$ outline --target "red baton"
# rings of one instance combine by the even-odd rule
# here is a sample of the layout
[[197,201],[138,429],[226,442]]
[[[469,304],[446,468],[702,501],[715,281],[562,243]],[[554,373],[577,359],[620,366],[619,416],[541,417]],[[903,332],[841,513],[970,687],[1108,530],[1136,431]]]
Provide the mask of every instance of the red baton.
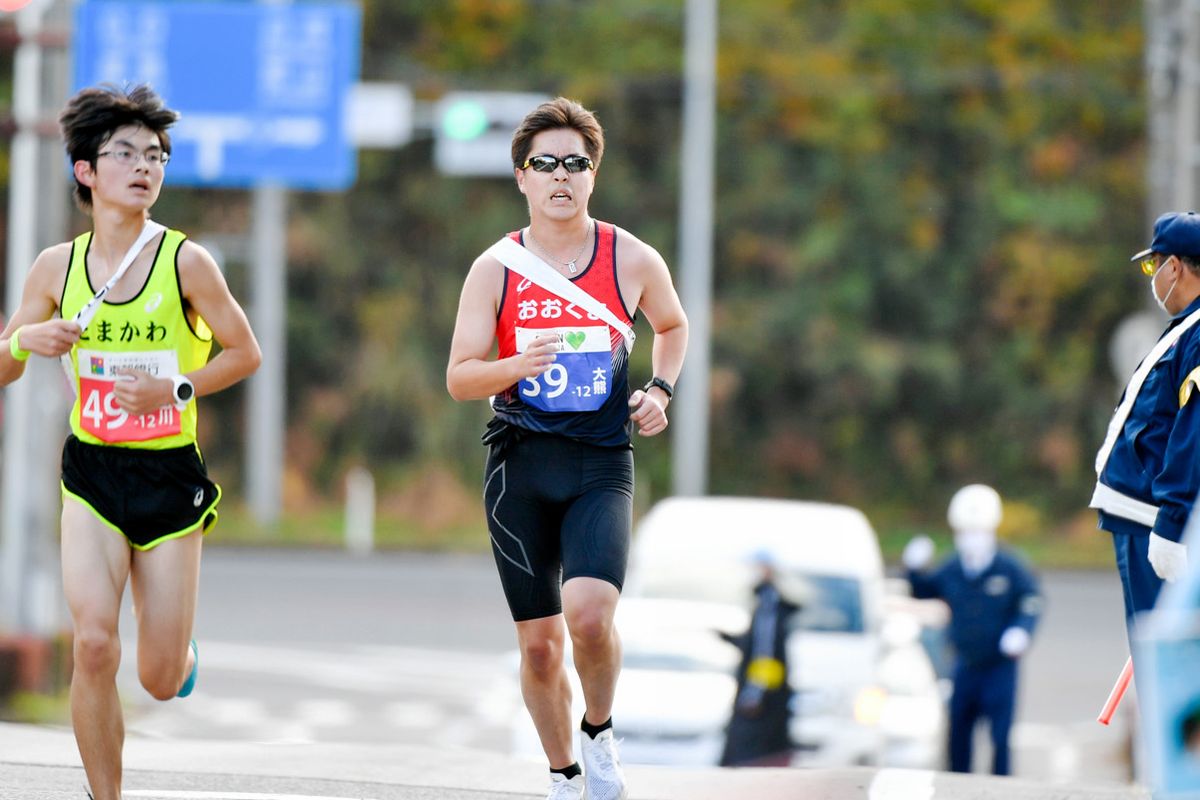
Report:
[[1112,690],[1099,715],[1097,721],[1103,725],[1108,726],[1126,691],[1133,676],[1133,667],[1132,656],[1126,662]]

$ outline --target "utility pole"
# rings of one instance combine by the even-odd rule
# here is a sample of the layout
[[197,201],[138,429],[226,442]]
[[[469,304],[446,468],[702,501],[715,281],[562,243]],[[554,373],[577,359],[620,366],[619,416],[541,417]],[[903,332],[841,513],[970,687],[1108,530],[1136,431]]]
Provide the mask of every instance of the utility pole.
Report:
[[1200,65],[1196,52],[1200,44],[1200,0],[1182,0],[1178,25],[1181,39],[1178,50],[1179,68],[1179,85],[1175,100],[1175,180],[1172,207],[1179,210],[1191,210],[1195,208],[1196,196],[1197,128],[1200,99],[1197,94],[1200,89]]
[[680,389],[673,403],[672,437],[673,487],[674,495],[702,495],[707,493],[709,444],[711,327],[716,107],[717,0],[686,0],[685,15],[684,81],[678,257],[681,301],[689,319],[689,346]]
[[[1200,109],[1200,79],[1195,52],[1200,36],[1200,4],[1195,0],[1148,0],[1144,3],[1145,59],[1147,105],[1147,184],[1144,235],[1148,237],[1154,221],[1162,213],[1174,210],[1190,210],[1196,207],[1197,126]],[[1109,356],[1117,386],[1122,386],[1161,333],[1165,315],[1146,293],[1142,309],[1127,316],[1115,328],[1109,344]]]
[[1200,3],[1195,0],[1146,0],[1144,7],[1144,25],[1146,33],[1147,139],[1148,156],[1147,179],[1147,230],[1156,217],[1165,211],[1195,209],[1197,201],[1197,138],[1200,126],[1200,65],[1196,53],[1200,43]]
[[[46,635],[56,632],[60,622],[56,537],[57,524],[57,444],[65,415],[61,372],[56,359],[31,358],[27,363],[25,376],[5,391],[3,473],[0,477],[0,627],[5,631]],[[26,274],[41,244],[61,237],[62,216],[48,213],[49,205],[63,193],[48,187],[61,180],[61,159],[51,159],[39,139],[45,97],[61,94],[56,59],[44,46],[45,20],[54,3],[44,0],[24,6],[13,16],[19,43],[14,54],[13,111],[15,130],[10,149],[9,203],[5,305],[10,311],[18,307]]]
[[1179,84],[1178,45],[1179,31],[1175,24],[1178,6],[1181,0],[1146,0],[1144,5],[1145,61],[1147,96],[1147,147],[1148,153],[1147,176],[1147,229],[1161,210],[1174,204],[1173,178],[1175,171],[1175,101]]

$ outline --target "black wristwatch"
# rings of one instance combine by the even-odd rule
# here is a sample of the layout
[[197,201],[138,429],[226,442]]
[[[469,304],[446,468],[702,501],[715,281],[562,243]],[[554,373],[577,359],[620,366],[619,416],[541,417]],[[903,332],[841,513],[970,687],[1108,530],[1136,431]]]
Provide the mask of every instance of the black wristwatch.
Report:
[[656,387],[660,389],[667,395],[668,399],[673,399],[674,387],[669,382],[659,377],[654,377],[644,385],[643,391],[648,392],[651,388]]

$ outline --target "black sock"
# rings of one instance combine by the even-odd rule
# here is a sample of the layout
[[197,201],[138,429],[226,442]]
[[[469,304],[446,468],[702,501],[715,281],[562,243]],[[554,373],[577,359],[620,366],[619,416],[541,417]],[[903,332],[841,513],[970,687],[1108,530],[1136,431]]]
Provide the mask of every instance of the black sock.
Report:
[[612,720],[611,716],[604,722],[599,725],[593,725],[588,722],[585,715],[581,723],[581,730],[587,734],[590,738],[594,739],[599,733],[612,728]]
[[569,780],[582,774],[582,771],[577,761],[568,766],[560,769],[555,769],[551,768],[550,771],[553,774],[562,774],[565,778]]

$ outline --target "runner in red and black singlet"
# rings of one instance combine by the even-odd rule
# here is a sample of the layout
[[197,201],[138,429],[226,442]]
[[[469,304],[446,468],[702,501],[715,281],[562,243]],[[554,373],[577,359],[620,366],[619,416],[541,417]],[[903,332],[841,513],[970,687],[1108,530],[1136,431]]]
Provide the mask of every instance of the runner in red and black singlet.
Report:
[[[530,208],[530,226],[507,236],[525,249],[503,240],[476,260],[464,282],[447,371],[447,388],[457,400],[493,398],[494,417],[483,440],[489,446],[484,489],[485,512],[499,575],[515,623],[521,654],[522,693],[551,766],[550,800],[581,798],[626,798],[626,785],[613,734],[611,708],[620,669],[620,642],[612,623],[625,573],[632,524],[633,458],[629,435],[655,436],[667,428],[666,410],[687,348],[687,322],[664,261],[653,248],[612,224],[593,221],[586,210],[603,152],[603,133],[593,114],[575,102],[560,98],[531,111],[513,136],[514,177]],[[654,330],[651,381],[631,392],[626,337],[639,311]],[[564,632],[571,635],[575,665],[587,700],[580,741],[584,770],[575,762],[571,740],[570,687],[563,662]]]
[[[525,379],[497,394],[492,404],[498,420],[529,431],[558,434],[573,440],[608,447],[629,445],[628,356],[622,335],[591,314],[507,268],[496,332],[500,360],[520,353],[540,334],[553,333],[559,337],[560,346],[555,363],[542,375]],[[618,284],[615,253],[618,232],[614,225],[596,221],[595,249],[590,250],[590,258],[570,280],[632,327],[635,317],[625,307]],[[510,233],[509,237],[525,245],[521,231]]]

